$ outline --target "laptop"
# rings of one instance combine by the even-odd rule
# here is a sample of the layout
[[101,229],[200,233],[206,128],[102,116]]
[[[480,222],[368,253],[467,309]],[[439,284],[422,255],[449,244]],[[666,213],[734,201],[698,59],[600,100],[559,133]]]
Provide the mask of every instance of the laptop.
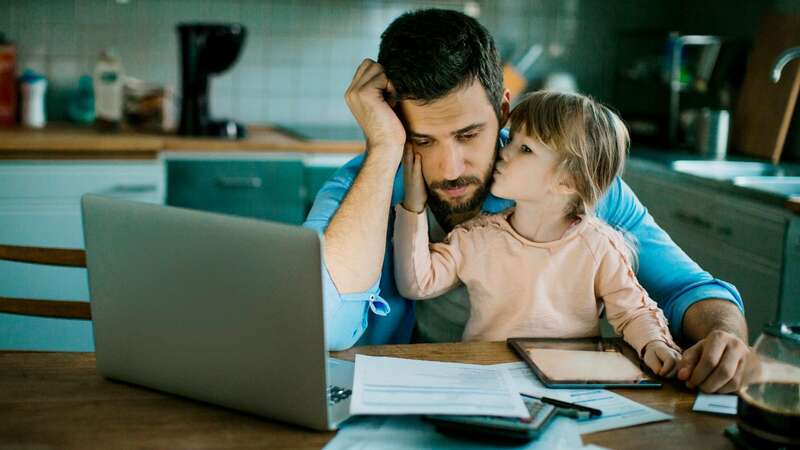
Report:
[[352,387],[353,363],[327,357],[325,332],[320,238],[314,230],[289,225],[92,195],[81,198],[97,370],[103,376],[319,430],[332,430],[349,417],[349,394]]

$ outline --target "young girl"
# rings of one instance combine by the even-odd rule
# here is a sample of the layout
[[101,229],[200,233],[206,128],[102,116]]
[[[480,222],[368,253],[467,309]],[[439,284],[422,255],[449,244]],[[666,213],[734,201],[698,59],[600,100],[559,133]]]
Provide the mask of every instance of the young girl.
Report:
[[604,304],[608,320],[656,374],[672,377],[681,351],[671,338],[663,313],[637,281],[623,236],[592,214],[592,209],[617,175],[621,173],[628,145],[628,132],[619,118],[612,111],[585,96],[544,91],[531,94],[512,111],[510,118],[511,139],[500,151],[500,159],[495,166],[492,195],[516,201],[516,206],[498,214],[481,215],[454,228],[441,243],[429,244],[425,189],[419,154],[407,150],[404,162],[405,198],[397,207],[394,238],[396,281],[399,292],[405,297],[419,300],[437,297],[463,283],[470,296],[470,314],[462,340],[502,340],[515,336],[574,338],[599,335],[599,318]]

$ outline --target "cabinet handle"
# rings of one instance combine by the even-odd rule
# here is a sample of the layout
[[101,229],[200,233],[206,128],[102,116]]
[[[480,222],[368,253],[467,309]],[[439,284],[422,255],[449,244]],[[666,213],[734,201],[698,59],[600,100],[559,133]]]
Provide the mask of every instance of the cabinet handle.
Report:
[[128,194],[137,193],[156,192],[159,187],[155,184],[118,184],[113,186],[111,190],[112,193],[121,193]]
[[221,187],[225,188],[246,189],[256,189],[262,187],[262,179],[259,177],[246,177],[224,176],[218,176],[216,179],[217,184]]

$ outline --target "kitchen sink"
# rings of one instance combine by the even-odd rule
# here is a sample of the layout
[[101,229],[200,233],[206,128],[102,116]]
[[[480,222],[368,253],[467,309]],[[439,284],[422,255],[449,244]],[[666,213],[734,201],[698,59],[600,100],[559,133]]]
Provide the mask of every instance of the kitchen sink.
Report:
[[739,161],[697,160],[678,160],[671,163],[672,170],[702,177],[720,180],[731,180],[738,177],[770,177],[792,175],[800,175],[796,170],[791,170],[784,167],[765,162]]
[[800,176],[737,176],[733,181],[735,185],[769,192],[789,197],[800,196]]

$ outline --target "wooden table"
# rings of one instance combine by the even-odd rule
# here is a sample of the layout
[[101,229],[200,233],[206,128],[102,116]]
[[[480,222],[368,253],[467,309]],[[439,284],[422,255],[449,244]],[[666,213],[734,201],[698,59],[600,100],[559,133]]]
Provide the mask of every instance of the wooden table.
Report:
[[[0,356],[0,448],[16,449],[169,448],[232,448],[317,449],[323,447],[335,434],[315,432],[218,407],[102,378],[96,373],[94,353],[62,353],[1,351]],[[634,400],[675,416],[673,421],[590,434],[583,437],[584,443],[592,443],[614,449],[734,449],[733,445],[722,434],[725,427],[732,423],[732,419],[690,412],[695,394],[675,383],[658,390],[617,390],[622,394]],[[355,353],[433,360],[492,364],[519,360],[503,343],[455,343],[360,347],[332,354],[336,357],[353,360]]]

